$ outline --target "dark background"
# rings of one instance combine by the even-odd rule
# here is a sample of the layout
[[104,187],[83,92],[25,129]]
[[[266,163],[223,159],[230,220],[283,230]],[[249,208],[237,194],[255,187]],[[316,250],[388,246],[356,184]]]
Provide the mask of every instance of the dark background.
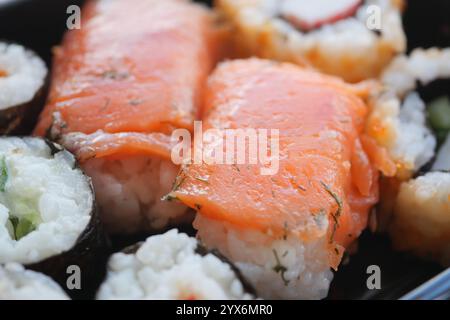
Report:
[[[432,263],[424,262],[409,255],[392,251],[388,239],[382,236],[375,236],[366,230],[361,239],[358,254],[352,256],[349,264],[341,266],[332,284],[329,298],[340,299],[396,299],[416,287],[442,270],[442,268]],[[83,0],[17,0],[13,2],[0,5],[0,39],[19,43],[36,51],[50,66],[51,60],[51,48],[59,43],[64,32],[67,17],[66,8],[73,4],[81,5]],[[415,47],[450,46],[450,0],[409,0],[404,19],[405,28],[408,38],[408,45],[409,51]],[[382,274],[382,289],[373,291],[367,290],[366,283],[367,276],[366,268],[373,264],[380,266]],[[120,238],[113,239],[116,251],[144,237]]]

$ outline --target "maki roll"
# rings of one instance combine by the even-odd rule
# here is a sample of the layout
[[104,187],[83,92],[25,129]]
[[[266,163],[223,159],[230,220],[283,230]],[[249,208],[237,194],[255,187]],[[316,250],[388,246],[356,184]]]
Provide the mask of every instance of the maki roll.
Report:
[[11,263],[4,266],[0,266],[0,300],[68,300],[69,298],[62,288],[50,278],[43,274],[29,270],[27,270],[20,264]]
[[208,8],[182,0],[147,0],[115,1],[88,1],[84,9],[83,30],[73,30],[67,34],[61,47],[56,50],[52,83],[48,103],[41,117],[35,133],[58,141],[75,154],[87,174],[92,177],[101,212],[101,217],[110,232],[119,234],[158,230],[193,219],[186,207],[179,204],[161,202],[162,196],[169,192],[179,169],[171,160],[171,132],[179,127],[192,131],[193,121],[197,116],[204,82],[216,59],[217,38],[223,31],[215,29],[214,18]]
[[[86,297],[101,280],[108,252],[107,248],[108,242],[101,229],[96,213],[94,196],[90,180],[77,168],[74,156],[59,146],[39,138],[25,138],[5,137],[0,139],[0,264],[13,262],[23,264],[26,268],[44,273],[52,277],[74,297]],[[79,286],[68,288],[67,282],[76,268]]]
[[[305,70],[294,65],[256,59],[223,62],[211,76],[208,82],[203,123],[205,129],[221,130],[230,128],[279,130],[278,149],[260,140],[263,152],[268,148],[272,164],[261,160],[257,163],[195,163],[183,166],[174,189],[167,198],[180,201],[198,211],[193,225],[198,231],[197,235],[207,248],[218,250],[234,263],[255,288],[258,296],[270,299],[317,299],[326,297],[333,274],[331,269],[337,269],[346,250],[367,226],[369,211],[378,199],[378,166],[389,171],[391,165],[372,140],[363,133],[368,108],[364,101],[372,86],[351,86],[336,78]],[[220,150],[224,141],[203,141],[203,150]],[[275,169],[263,174],[270,165]],[[236,150],[227,149],[232,156]],[[275,135],[266,140],[276,139]]]
[[[284,0],[280,1],[264,0],[249,1],[245,0],[216,0],[217,7],[234,28],[236,54],[242,56],[257,55],[261,57],[293,62],[303,65],[310,65],[326,73],[339,76],[348,81],[355,82],[378,76],[395,55],[406,50],[406,41],[402,26],[401,15],[403,0]],[[372,21],[379,20],[380,26],[371,26]]]
[[174,229],[163,234],[150,237],[145,241],[116,254],[112,255],[108,263],[108,274],[97,294],[97,298],[102,300],[121,299],[158,300],[162,299],[179,300],[233,300],[252,299],[253,297],[245,283],[236,269],[222,258],[207,252],[198,244],[196,239]]
[[37,120],[39,114],[45,102],[47,72],[47,68],[44,62],[33,52],[19,45],[0,42],[0,135],[19,134],[26,134],[31,132]]
[[369,122],[372,123],[369,134],[384,146],[397,165],[396,174],[391,178],[385,178],[384,184],[391,187],[382,195],[378,217],[380,230],[388,230],[392,237],[396,249],[415,252],[423,257],[439,261],[446,266],[450,266],[450,91],[450,49],[415,49],[410,56],[399,56],[385,71],[382,78],[385,87],[381,97],[376,98]]

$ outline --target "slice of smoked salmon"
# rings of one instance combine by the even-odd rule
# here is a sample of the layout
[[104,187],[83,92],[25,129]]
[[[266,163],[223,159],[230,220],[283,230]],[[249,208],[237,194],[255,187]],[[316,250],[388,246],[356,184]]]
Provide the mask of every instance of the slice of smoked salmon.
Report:
[[175,128],[191,128],[193,120],[197,117],[199,103],[202,98],[202,87],[220,52],[218,41],[222,31],[214,26],[214,17],[207,9],[184,0],[145,0],[115,1],[101,0],[88,2],[83,11],[81,29],[68,32],[61,47],[56,48],[51,88],[48,103],[34,132],[39,135],[44,135],[57,117],[60,133],[78,132],[91,134],[99,130],[108,133],[118,133],[131,132],[150,133],[157,132],[169,134]]
[[[347,246],[358,237],[367,224],[369,210],[378,200],[378,172],[372,164],[360,138],[364,129],[367,108],[362,97],[368,94],[362,87],[348,85],[337,79],[302,69],[296,66],[255,59],[227,62],[220,65],[210,78],[207,90],[203,122],[203,129],[245,128],[279,130],[279,169],[274,175],[261,175],[261,164],[193,164],[184,166],[170,195],[197,210],[200,215],[243,230],[256,230],[276,238],[287,234],[294,235],[303,241],[309,241],[327,235],[333,251]],[[336,268],[343,250],[334,259],[330,264]],[[208,142],[204,141],[204,148],[208,148]]]

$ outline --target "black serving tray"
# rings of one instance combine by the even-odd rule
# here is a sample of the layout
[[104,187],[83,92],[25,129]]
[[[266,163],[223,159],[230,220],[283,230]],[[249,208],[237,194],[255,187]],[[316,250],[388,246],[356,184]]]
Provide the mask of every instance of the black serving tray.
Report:
[[[402,297],[409,299],[414,299],[424,297],[433,297],[432,292],[437,290],[435,281],[410,295],[404,296],[445,270],[442,267],[434,263],[421,260],[411,255],[393,251],[389,240],[386,236],[373,234],[369,231],[365,231],[360,239],[358,253],[350,257],[349,262],[340,266],[331,287],[328,299],[398,299]],[[35,50],[51,66],[51,48],[59,43],[65,30],[67,15],[66,10],[69,5],[81,5],[84,0],[0,0],[0,39],[17,42]],[[409,51],[415,47],[450,46],[450,0],[410,0],[406,9],[404,21],[409,43]],[[378,265],[381,270],[381,290],[368,290],[366,283],[368,276],[366,268],[371,265]],[[116,251],[136,242],[145,239],[148,235],[129,237],[119,237],[113,238],[113,244]],[[450,284],[450,276],[444,274],[437,282],[441,285]],[[194,236],[195,231],[189,226],[182,230]],[[201,1],[209,4],[212,1]],[[445,294],[440,296],[449,297]]]

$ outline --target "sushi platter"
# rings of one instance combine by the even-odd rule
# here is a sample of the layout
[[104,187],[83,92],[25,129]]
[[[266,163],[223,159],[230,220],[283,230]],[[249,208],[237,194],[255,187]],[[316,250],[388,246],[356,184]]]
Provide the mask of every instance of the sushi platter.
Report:
[[228,0],[203,1],[177,0],[0,0],[0,300],[412,300],[450,300],[450,2],[445,0]]

